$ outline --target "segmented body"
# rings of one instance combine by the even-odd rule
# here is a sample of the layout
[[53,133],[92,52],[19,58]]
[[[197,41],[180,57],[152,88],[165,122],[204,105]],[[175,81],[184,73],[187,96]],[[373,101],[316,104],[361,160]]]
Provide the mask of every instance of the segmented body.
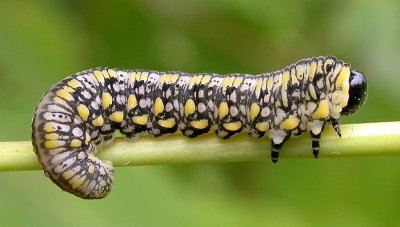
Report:
[[141,70],[125,70],[101,68],[86,71],[70,76],[49,89],[37,106],[32,125],[33,131],[32,138],[35,151],[46,174],[61,188],[82,198],[101,198],[107,195],[111,188],[114,179],[112,163],[99,160],[94,155],[101,145],[112,141],[114,132],[117,129],[128,138],[132,138],[139,133],[146,131],[151,135],[158,136],[179,130],[188,137],[195,137],[214,129],[219,137],[227,138],[242,131],[248,132],[250,136],[258,138],[267,135],[272,141],[275,154],[286,139],[292,134],[299,135],[308,130],[318,139],[325,122],[339,119],[341,110],[348,102],[350,66],[332,57],[320,57],[304,59],[279,71],[257,75],[237,74],[226,75],[210,74],[190,74],[178,72],[161,72]]

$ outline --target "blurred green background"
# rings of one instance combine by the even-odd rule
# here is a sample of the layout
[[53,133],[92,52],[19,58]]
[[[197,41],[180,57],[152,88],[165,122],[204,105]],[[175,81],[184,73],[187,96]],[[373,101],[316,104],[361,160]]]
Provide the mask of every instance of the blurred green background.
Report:
[[[369,96],[367,104],[354,115],[343,119],[343,123],[392,121],[399,120],[400,8],[400,1],[320,1],[316,0],[296,1],[232,1],[224,0],[202,1],[198,0],[78,1],[23,0],[17,1],[1,0],[0,8],[0,141],[29,140],[32,112],[43,92],[50,86],[70,74],[93,67],[104,66],[132,69],[176,70],[189,72],[242,73],[260,73],[279,69],[304,57],[324,55],[334,55],[364,72],[369,81]],[[308,160],[281,160],[276,166],[269,162],[251,163],[234,163],[116,168],[116,184],[109,197],[99,201],[85,201],[63,192],[39,171],[0,173],[0,226],[44,226],[49,225],[72,226],[264,226],[391,226],[400,225],[400,157],[366,157],[355,158]]]

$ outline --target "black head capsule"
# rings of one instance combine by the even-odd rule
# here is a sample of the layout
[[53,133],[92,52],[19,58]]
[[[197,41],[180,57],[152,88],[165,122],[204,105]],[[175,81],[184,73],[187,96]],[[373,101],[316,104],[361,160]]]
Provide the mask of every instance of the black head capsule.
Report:
[[366,79],[362,73],[356,70],[351,70],[349,81],[350,85],[349,86],[349,97],[347,105],[343,108],[341,114],[344,115],[348,115],[353,113],[357,110],[363,105],[367,98],[367,83]]

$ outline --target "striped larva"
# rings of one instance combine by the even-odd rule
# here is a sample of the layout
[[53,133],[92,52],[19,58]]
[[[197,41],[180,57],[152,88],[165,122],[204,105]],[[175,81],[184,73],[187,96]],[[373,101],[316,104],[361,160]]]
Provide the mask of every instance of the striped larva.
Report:
[[137,134],[145,131],[154,136],[173,133],[178,129],[186,136],[192,138],[208,132],[212,129],[220,137],[226,139],[237,133],[244,131],[257,138],[267,135],[272,141],[272,161],[277,162],[280,148],[291,135],[299,135],[306,131],[310,131],[312,138],[312,148],[314,156],[318,157],[320,136],[326,122],[330,122],[340,136],[339,122],[340,116],[353,113],[365,102],[367,95],[367,85],[365,77],[345,63],[333,57],[319,57],[301,60],[279,71],[257,75],[239,74],[222,75],[214,74],[190,74],[178,72],[161,72],[142,70],[124,70],[105,68],[100,68],[84,71],[66,78],[49,89],[44,95],[36,108],[32,125],[32,140],[34,149],[46,175],[62,189],[85,199],[96,199],[105,197],[110,191],[114,179],[112,163],[98,159],[94,156],[101,146],[112,141],[114,132],[117,129],[128,138],[133,138]]

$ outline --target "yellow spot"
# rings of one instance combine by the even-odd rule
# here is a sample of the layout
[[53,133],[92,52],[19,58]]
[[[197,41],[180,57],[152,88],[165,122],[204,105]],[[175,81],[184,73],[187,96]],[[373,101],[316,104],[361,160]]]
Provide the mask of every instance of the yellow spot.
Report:
[[128,109],[132,109],[136,107],[137,105],[137,100],[135,95],[133,94],[132,94],[128,96],[128,102],[127,100],[128,104]]
[[165,74],[164,81],[165,79],[165,83],[169,84],[171,80],[171,76],[173,75],[170,74]]
[[227,123],[223,124],[223,126],[226,130],[231,131],[235,131],[239,130],[242,126],[242,123],[239,121],[235,121],[237,122]]
[[58,90],[56,93],[57,96],[66,100],[71,101],[73,98],[71,94],[67,90],[63,88],[63,89]]
[[46,122],[44,126],[44,130],[47,132],[52,132],[56,131],[54,125],[53,127],[52,123],[48,122]]
[[88,156],[88,160],[92,161],[96,159],[96,157],[92,154],[88,154],[87,158]]
[[155,116],[157,116],[164,111],[164,105],[162,99],[159,97],[155,100],[153,109],[154,109],[153,111]]
[[200,84],[202,79],[203,75],[198,75],[200,76],[197,76],[195,80],[195,84]]
[[289,71],[286,71],[286,69],[283,73],[282,80],[282,84],[287,86],[290,76]]
[[66,92],[71,93],[75,91],[74,89],[68,86],[64,86],[63,88]]
[[147,123],[148,115],[141,115],[143,116],[138,116],[132,117],[132,121],[136,124],[141,125],[146,125]]
[[137,72],[133,72],[129,74],[129,77],[130,81],[136,81],[138,76],[138,73]]
[[95,169],[94,165],[90,164],[89,165],[88,172],[89,174],[93,174],[95,170]]
[[323,119],[328,117],[329,115],[329,108],[328,101],[324,100],[321,100],[316,110],[313,115],[313,118],[316,119]]
[[223,83],[223,87],[228,87],[232,86],[232,85],[234,81],[235,77],[228,76],[224,78]]
[[291,83],[292,85],[299,84],[299,82],[297,76],[297,72],[295,68],[292,68],[290,72],[291,78]]
[[115,70],[109,69],[108,72],[111,78],[115,78],[118,77],[118,76]]
[[59,135],[56,133],[49,133],[51,134],[46,134],[45,137],[46,140],[55,140],[59,139]]
[[86,178],[86,176],[84,175],[81,177],[77,175],[75,176],[71,179],[70,178],[69,182],[71,185],[73,189],[75,189],[81,186],[84,182]]
[[104,83],[104,79],[103,75],[100,71],[96,70],[92,73],[94,73],[94,75],[98,81],[98,82],[103,83]]
[[77,139],[73,139],[70,144],[70,147],[80,147],[81,145],[81,141]]
[[273,77],[269,77],[267,81],[267,89],[270,91],[272,89],[273,85]]
[[251,120],[254,120],[256,118],[260,111],[260,106],[256,103],[252,103],[251,107],[250,108],[250,114]]
[[169,118],[171,119],[163,120],[158,120],[157,123],[159,126],[166,128],[173,128],[175,125],[175,118]]
[[185,104],[185,107],[184,111],[186,116],[187,116],[195,112],[195,104],[193,100],[192,99],[188,99]]
[[102,70],[102,74],[104,78],[110,78],[110,76],[107,71],[108,70]]
[[316,72],[317,64],[315,61],[312,61],[310,65],[309,77],[309,81],[312,81],[314,76]]
[[297,79],[302,80],[304,76],[305,69],[304,65],[296,65],[296,73]]
[[195,84],[199,84],[201,81],[201,77],[202,79],[201,75],[194,75],[196,76],[192,76],[190,79],[189,86],[189,88],[192,88]]
[[345,95],[347,95],[349,91],[349,82],[348,81],[344,81],[342,85],[342,93]]
[[294,116],[289,116],[288,118],[281,123],[281,128],[285,130],[291,130],[295,128],[299,125],[300,122],[298,118]]
[[236,77],[236,78],[233,83],[233,86],[238,87],[240,86],[243,80],[243,77]]
[[258,78],[256,84],[256,91],[262,90],[261,89],[263,81],[263,79],[262,78]]
[[316,72],[314,73],[318,74],[322,74],[324,73],[323,70],[322,66],[323,68],[323,63],[322,59],[319,59],[316,66]]
[[221,119],[227,115],[228,115],[229,111],[228,105],[227,102],[221,102],[219,106],[218,113],[219,111],[219,119]]
[[76,172],[72,170],[69,170],[64,172],[63,171],[62,175],[65,180],[67,180],[74,176],[76,173]]
[[190,124],[192,127],[200,130],[206,128],[208,125],[208,120],[206,119],[202,119],[204,120],[198,120],[190,122]]
[[81,85],[78,80],[74,79],[72,80],[71,80],[66,84],[69,86],[73,88],[81,87],[79,86]]
[[162,74],[159,80],[159,82],[160,84],[165,83],[169,80],[170,74],[163,73],[165,74]]
[[104,124],[104,120],[102,116],[98,116],[100,117],[95,118],[92,122],[93,125],[99,127],[103,125]]
[[117,112],[113,112],[109,117],[109,119],[115,122],[120,123],[123,121],[124,115],[122,111],[115,111]]
[[148,72],[142,72],[140,75],[140,80],[147,81],[149,74]]
[[170,83],[174,83],[178,80],[179,76],[179,74],[173,74],[170,78]]
[[104,109],[108,108],[112,103],[112,98],[111,94],[107,92],[103,92],[102,95],[102,104]]
[[79,104],[77,108],[78,113],[81,118],[85,121],[87,120],[89,115],[89,111],[88,107],[82,104]]
[[282,86],[281,91],[282,103],[285,108],[286,106],[287,108],[288,104],[287,89],[289,81],[290,76],[288,71],[284,71],[282,78]]
[[52,149],[63,146],[65,143],[65,141],[57,140],[47,140],[49,141],[45,141],[45,148],[50,149]]
[[337,88],[343,87],[342,86],[343,83],[346,79],[347,81],[349,80],[350,72],[350,67],[346,65],[346,66],[343,67],[336,80],[336,83],[335,84]]
[[88,144],[90,142],[91,138],[91,137],[86,131],[85,138],[85,144]]
[[204,75],[201,81],[202,84],[206,84],[210,82],[211,78],[211,76],[209,75]]
[[257,123],[255,127],[256,127],[256,129],[262,132],[265,132],[269,129],[269,125],[265,122],[259,122],[261,123]]

